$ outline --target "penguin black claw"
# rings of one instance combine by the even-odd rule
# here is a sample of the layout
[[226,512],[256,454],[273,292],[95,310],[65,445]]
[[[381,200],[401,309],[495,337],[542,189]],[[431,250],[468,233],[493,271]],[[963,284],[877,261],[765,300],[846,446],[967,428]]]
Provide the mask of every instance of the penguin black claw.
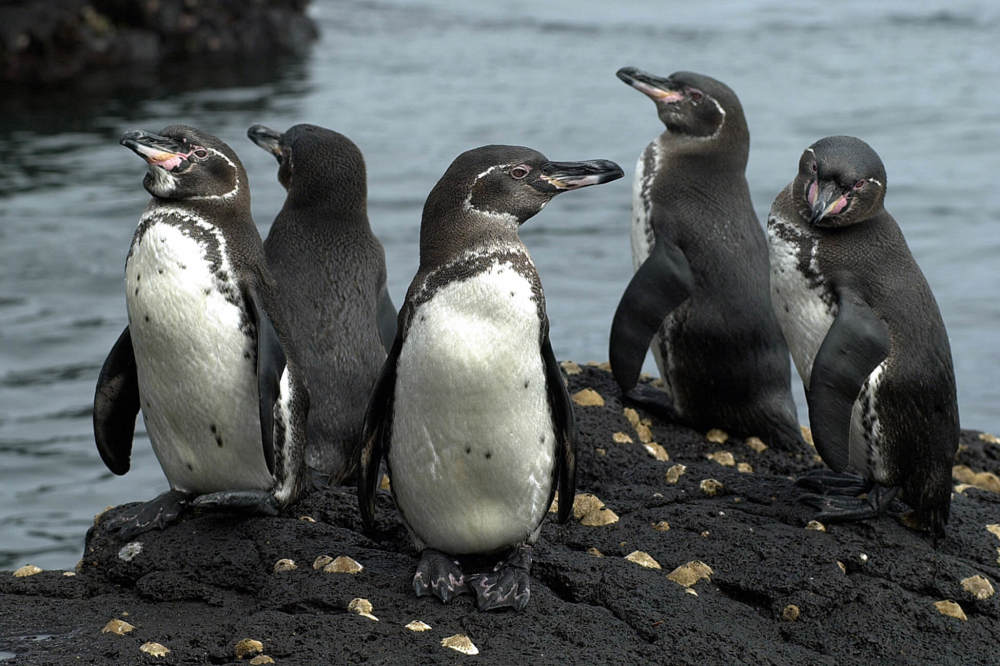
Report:
[[193,507],[223,511],[227,510],[239,512],[253,513],[263,515],[277,515],[279,511],[278,504],[270,492],[246,490],[247,491],[222,491],[201,495],[195,498],[191,503]]
[[124,540],[129,540],[145,532],[155,529],[161,530],[180,519],[190,506],[191,495],[177,490],[170,490],[136,507],[136,511],[115,518],[104,525],[105,529],[112,532],[116,532],[118,537]]
[[444,603],[448,603],[455,597],[469,592],[464,575],[457,561],[437,550],[428,548],[421,552],[421,558],[413,578],[413,587],[417,597],[434,595]]
[[492,573],[470,575],[466,580],[476,597],[477,608],[482,611],[511,608],[519,612],[526,607],[530,598],[530,570],[532,559],[530,546],[522,546],[514,551],[510,557],[496,566]]

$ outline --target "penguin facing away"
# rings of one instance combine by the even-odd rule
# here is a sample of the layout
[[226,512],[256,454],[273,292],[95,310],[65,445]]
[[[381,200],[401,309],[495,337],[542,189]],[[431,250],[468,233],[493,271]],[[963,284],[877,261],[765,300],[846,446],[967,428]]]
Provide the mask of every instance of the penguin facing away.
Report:
[[298,124],[281,133],[257,124],[248,129],[248,137],[278,159],[278,178],[288,195],[264,242],[265,255],[280,294],[277,306],[306,377],[311,396],[305,463],[315,475],[336,484],[353,480],[367,397],[395,337],[396,311],[387,292],[384,248],[369,228],[365,163],[359,148],[345,135],[314,125]]
[[[869,145],[855,137],[833,136],[819,140],[802,153],[796,178],[775,198],[768,221],[773,303],[805,388],[815,448],[832,471],[804,476],[799,483],[824,494],[804,498],[825,511],[820,515],[827,520],[867,519],[884,511],[897,492],[915,512],[914,518],[940,538],[948,519],[952,487],[951,470],[960,432],[955,382],[948,337],[938,306],[893,217],[885,210],[886,174],[881,159]],[[838,495],[855,494],[869,490],[867,503]]]
[[[422,556],[412,583],[418,596],[433,594],[445,602],[471,588],[481,610],[503,607],[525,608],[529,595],[530,546],[536,539],[558,485],[560,522],[567,520],[575,493],[575,427],[571,403],[550,344],[542,286],[531,258],[518,236],[518,226],[539,212],[557,193],[620,178],[623,171],[611,161],[551,162],[538,152],[524,147],[491,145],[470,150],[457,157],[429,195],[424,207],[420,239],[420,264],[399,314],[399,332],[373,391],[367,413],[360,461],[359,502],[365,528],[372,529],[380,461],[386,459],[397,508]],[[512,553],[490,573],[465,576],[454,556],[502,554]]]
[[251,216],[246,173],[234,152],[219,139],[191,127],[174,125],[157,134],[127,131],[120,142],[146,160],[148,167],[143,183],[152,198],[139,220],[125,265],[126,299],[129,323],[104,362],[95,393],[94,426],[97,449],[108,468],[117,475],[128,472],[136,415],[141,408],[148,435],[171,489],[116,521],[119,534],[125,537],[174,521],[189,505],[273,513],[296,499],[301,487],[301,472],[308,398],[291,350],[281,335],[282,322],[276,318],[274,285],[264,262],[262,244]]
[[[707,76],[679,71],[664,79],[630,67],[618,70],[618,78],[652,99],[666,130],[648,145],[638,160],[634,182],[631,240],[635,273],[617,308],[610,333],[609,354],[613,374],[626,397],[662,412],[669,418],[703,430],[720,427],[744,436],[755,435],[786,451],[804,447],[791,393],[788,350],[770,303],[767,243],[752,205],[745,174],[750,138],[739,99],[726,85]],[[645,354],[651,348],[668,394],[637,383]]]

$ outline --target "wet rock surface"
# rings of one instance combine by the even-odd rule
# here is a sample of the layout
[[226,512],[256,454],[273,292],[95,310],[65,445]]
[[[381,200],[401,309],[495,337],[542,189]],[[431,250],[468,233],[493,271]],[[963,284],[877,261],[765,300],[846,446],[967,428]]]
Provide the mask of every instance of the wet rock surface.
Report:
[[[650,436],[669,453],[669,462],[650,457],[624,408],[609,372],[585,364],[569,378],[571,394],[589,387],[604,403],[576,407],[580,431],[578,492],[594,495],[618,521],[588,526],[579,515],[564,526],[549,520],[534,551],[531,600],[525,612],[478,612],[470,595],[446,604],[413,595],[410,580],[418,560],[386,492],[378,498],[378,532],[363,534],[352,487],[315,492],[277,518],[204,513],[126,543],[103,531],[100,522],[91,530],[76,577],[50,570],[23,577],[0,571],[0,652],[17,655],[7,663],[238,664],[237,646],[251,636],[275,664],[354,663],[451,663],[466,659],[486,664],[530,663],[871,663],[875,661],[995,663],[1000,632],[1000,595],[986,595],[977,575],[996,587],[1000,577],[1000,495],[972,486],[954,495],[947,539],[935,548],[927,535],[913,531],[892,516],[857,524],[826,523],[824,531],[805,528],[814,515],[797,501],[792,477],[818,465],[811,448],[791,455],[729,437],[724,443],[710,443],[703,433],[649,419]],[[979,472],[1000,472],[1000,444],[965,430],[956,463]],[[323,555],[349,557],[363,568],[351,575],[331,574],[313,564]],[[753,467],[750,474],[705,457],[722,450]],[[443,643],[464,635],[479,654],[465,657]],[[639,550],[662,568],[638,566],[627,557]],[[667,576],[679,569],[696,573],[687,587]],[[102,631],[113,618],[134,627],[128,632]],[[713,496],[699,489],[705,479],[717,479],[722,488]],[[378,622],[358,613],[359,599],[370,603]],[[610,444],[616,431],[632,435],[633,443]],[[686,471],[668,483],[666,471],[681,463]],[[301,566],[275,570],[279,560],[292,560]]]
[[265,57],[276,54],[300,52],[318,36],[316,24],[304,13],[309,0],[250,0],[244,3],[225,0],[27,0],[0,3],[0,81],[40,84],[68,81],[93,69],[198,57],[213,57],[221,60],[242,57]]

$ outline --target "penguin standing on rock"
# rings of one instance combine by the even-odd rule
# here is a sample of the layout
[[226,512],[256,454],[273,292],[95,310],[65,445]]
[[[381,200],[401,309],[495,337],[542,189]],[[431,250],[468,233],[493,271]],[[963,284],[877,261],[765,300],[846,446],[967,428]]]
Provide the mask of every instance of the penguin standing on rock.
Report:
[[280,335],[282,323],[276,316],[274,287],[266,266],[261,241],[251,217],[247,176],[235,153],[219,139],[190,127],[175,125],[155,134],[139,131],[125,132],[120,142],[148,162],[144,185],[153,198],[139,220],[125,266],[126,298],[129,323],[108,356],[99,376],[94,405],[95,438],[100,455],[112,473],[128,472],[136,415],[141,407],[147,431],[171,490],[141,506],[138,511],[118,518],[113,526],[124,538],[175,520],[188,505],[275,513],[295,499],[300,489],[308,397],[289,347]]
[[[886,174],[880,158],[868,144],[854,137],[831,136],[814,143],[801,155],[797,177],[775,198],[768,221],[774,306],[805,388],[813,437],[818,453],[833,471],[807,475],[799,483],[824,494],[804,498],[825,511],[820,516],[828,520],[863,519],[879,514],[901,489],[903,499],[916,512],[914,517],[937,536],[943,536],[950,509],[951,470],[960,434],[954,374],[948,338],[938,306],[893,217],[885,210]],[[842,496],[868,491],[867,503]]]
[[[399,316],[399,332],[374,389],[366,418],[360,466],[359,501],[365,527],[372,529],[380,460],[386,458],[395,502],[422,556],[412,583],[418,596],[432,593],[445,602],[471,587],[482,610],[509,606],[522,610],[529,598],[530,545],[536,540],[558,485],[560,522],[567,520],[575,493],[575,429],[572,409],[561,372],[551,349],[542,287],[532,260],[518,236],[518,227],[541,210],[558,193],[621,178],[622,170],[610,161],[552,163],[536,151],[524,147],[492,145],[470,150],[458,156],[431,192],[424,207],[420,239],[420,263]],[[453,557],[476,554],[501,556],[512,553],[490,573],[465,576]]]
[[[666,413],[666,417],[703,430],[719,426],[744,436],[758,435],[777,448],[788,450],[804,447],[791,393],[788,351],[770,303],[767,242],[752,206],[745,174],[750,138],[741,105],[732,90],[714,78],[682,71],[663,79],[629,67],[616,72],[620,79],[652,99],[667,130],[651,142],[639,158],[633,189],[632,250],[635,275],[624,292],[612,322],[609,357],[614,376],[626,396]],[[637,383],[646,351],[651,347],[668,395]]]
[[311,395],[305,464],[319,477],[337,484],[353,479],[367,397],[395,337],[396,311],[387,292],[384,249],[370,229],[367,215],[365,162],[358,147],[344,135],[315,125],[300,124],[280,133],[258,124],[248,129],[249,138],[276,157],[279,165],[278,178],[288,195],[264,242],[265,255],[281,295],[278,306],[304,370]]

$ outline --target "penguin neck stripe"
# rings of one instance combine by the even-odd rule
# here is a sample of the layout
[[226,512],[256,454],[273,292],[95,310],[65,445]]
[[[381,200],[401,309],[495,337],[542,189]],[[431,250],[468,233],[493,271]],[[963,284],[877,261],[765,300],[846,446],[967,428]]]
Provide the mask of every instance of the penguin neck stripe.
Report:
[[518,218],[512,214],[482,209],[475,207],[472,203],[472,199],[473,191],[477,183],[483,178],[495,171],[505,169],[514,165],[514,163],[495,165],[490,167],[478,174],[469,188],[469,192],[464,200],[462,204],[463,210],[467,212],[480,214],[500,222],[514,229],[518,227]]
[[204,148],[207,152],[216,156],[223,160],[233,169],[234,175],[234,185],[232,189],[227,192],[221,194],[205,195],[196,195],[185,198],[195,200],[216,200],[214,199],[228,200],[234,198],[239,193],[241,186],[239,172],[239,168],[230,158],[220,151],[210,148]]

